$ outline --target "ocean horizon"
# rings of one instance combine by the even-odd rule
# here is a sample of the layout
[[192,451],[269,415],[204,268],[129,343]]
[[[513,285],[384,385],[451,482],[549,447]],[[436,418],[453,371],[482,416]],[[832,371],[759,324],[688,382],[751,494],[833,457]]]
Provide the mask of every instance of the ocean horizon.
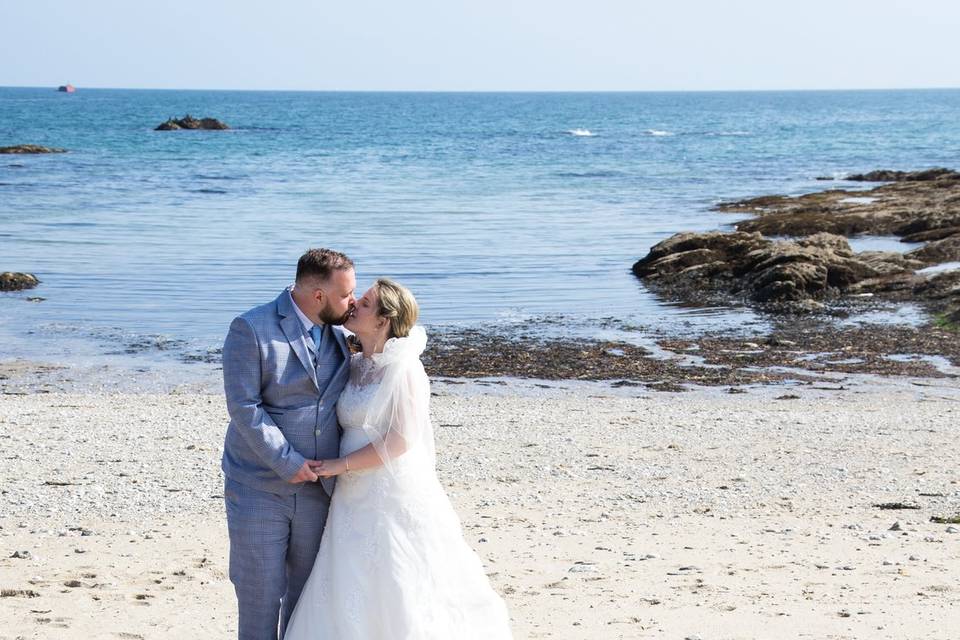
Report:
[[[0,270],[34,272],[43,283],[34,291],[0,294],[0,357],[63,362],[190,362],[217,351],[231,317],[274,297],[292,280],[296,259],[307,247],[326,246],[344,251],[356,261],[360,292],[378,276],[391,276],[410,286],[422,304],[423,322],[432,330],[484,327],[506,332],[534,327],[546,336],[643,340],[643,332],[763,328],[766,319],[745,308],[693,308],[660,301],[631,274],[630,266],[656,243],[677,232],[727,229],[742,217],[711,210],[720,201],[771,193],[799,194],[831,187],[857,188],[844,175],[881,168],[958,167],[960,89],[638,92],[366,92],[80,88],[69,96],[52,88],[0,88],[0,146],[28,143],[67,148],[70,153],[45,156],[4,156],[0,163]],[[232,127],[227,131],[153,131],[163,120],[187,114],[220,118]],[[854,238],[853,248],[898,248],[890,238]]]

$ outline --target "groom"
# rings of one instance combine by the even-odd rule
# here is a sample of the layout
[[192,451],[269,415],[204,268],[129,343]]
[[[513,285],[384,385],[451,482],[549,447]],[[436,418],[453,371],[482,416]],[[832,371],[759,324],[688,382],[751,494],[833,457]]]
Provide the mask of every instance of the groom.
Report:
[[272,301],[234,318],[223,346],[223,377],[229,420],[221,465],[226,479],[224,492],[230,543],[230,575],[238,600],[240,640],[275,640],[281,636],[308,577],[318,551],[333,488],[333,478],[319,480],[310,463],[339,456],[339,428],[335,409],[337,400],[349,376],[349,352],[341,325],[355,306],[355,275],[352,261],[345,254],[325,249],[310,249],[298,261],[295,284]]

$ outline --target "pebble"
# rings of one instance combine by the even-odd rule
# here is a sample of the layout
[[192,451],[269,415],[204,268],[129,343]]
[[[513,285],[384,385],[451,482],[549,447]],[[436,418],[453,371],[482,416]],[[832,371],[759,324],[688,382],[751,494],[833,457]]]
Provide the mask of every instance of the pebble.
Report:
[[32,559],[33,557],[30,551],[15,551],[9,558],[22,559]]
[[577,562],[567,571],[577,573],[590,573],[599,571],[598,567],[593,563]]
[[946,528],[946,532],[949,533],[954,534],[960,532],[960,529],[954,526],[950,526]]

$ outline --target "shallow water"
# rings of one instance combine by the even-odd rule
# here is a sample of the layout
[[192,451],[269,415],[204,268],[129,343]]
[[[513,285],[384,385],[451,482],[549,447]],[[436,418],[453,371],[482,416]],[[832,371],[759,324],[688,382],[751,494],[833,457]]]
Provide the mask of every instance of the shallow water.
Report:
[[[0,270],[33,271],[44,283],[33,292],[0,295],[0,355],[92,362],[114,359],[201,357],[218,346],[232,316],[272,298],[291,280],[296,257],[309,245],[341,248],[356,259],[361,289],[378,275],[394,276],[412,287],[422,304],[424,323],[441,328],[484,325],[519,331],[535,325],[550,335],[630,336],[605,318],[655,331],[756,327],[764,322],[744,309],[698,309],[662,303],[630,274],[630,265],[656,243],[677,231],[725,228],[742,217],[709,211],[715,202],[767,193],[797,194],[826,187],[814,177],[883,168],[905,169],[958,164],[960,91],[571,94],[405,94],[86,90],[68,96],[48,89],[0,89],[0,145],[30,143],[67,147],[71,153],[47,156],[0,156]],[[235,128],[225,132],[155,132],[151,128],[169,117],[186,113],[223,119]]]

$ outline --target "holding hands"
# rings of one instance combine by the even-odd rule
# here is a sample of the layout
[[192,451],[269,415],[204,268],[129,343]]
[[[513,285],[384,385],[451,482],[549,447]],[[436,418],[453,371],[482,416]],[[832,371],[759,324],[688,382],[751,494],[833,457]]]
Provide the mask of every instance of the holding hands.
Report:
[[297,484],[305,482],[315,482],[322,478],[326,478],[336,476],[341,474],[348,470],[347,463],[345,458],[335,458],[337,459],[319,460],[307,460],[294,476],[287,481],[292,484]]
[[347,464],[345,456],[340,458],[316,461],[308,461],[307,465],[309,465],[313,473],[322,478],[326,478],[339,475],[349,470]]

